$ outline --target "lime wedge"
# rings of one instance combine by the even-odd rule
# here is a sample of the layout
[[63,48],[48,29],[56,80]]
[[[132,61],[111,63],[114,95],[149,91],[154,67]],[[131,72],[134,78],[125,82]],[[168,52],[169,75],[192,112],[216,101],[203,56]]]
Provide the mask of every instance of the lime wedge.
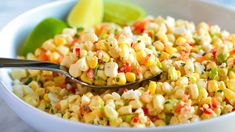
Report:
[[25,55],[30,52],[33,52],[39,47],[47,40],[54,37],[57,34],[61,32],[62,32],[63,29],[67,27],[67,25],[62,21],[58,19],[54,18],[46,18],[37,25],[32,31],[27,38],[24,44],[23,45],[22,50],[22,54]]
[[101,23],[103,19],[103,0],[79,0],[70,12],[68,16],[67,21],[69,25],[69,26],[74,27],[81,27],[88,28]]
[[105,0],[104,7],[104,21],[109,22],[113,22],[122,25],[127,24],[129,22],[134,21],[138,19],[140,19],[146,16],[146,14],[145,10],[138,6],[130,3],[118,1],[110,0]]

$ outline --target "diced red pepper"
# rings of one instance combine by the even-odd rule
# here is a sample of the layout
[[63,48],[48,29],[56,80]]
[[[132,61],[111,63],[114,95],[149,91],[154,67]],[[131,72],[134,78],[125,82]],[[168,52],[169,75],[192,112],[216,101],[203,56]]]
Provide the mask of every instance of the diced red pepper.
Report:
[[191,42],[189,43],[188,44],[192,47],[196,46],[195,45],[195,43]]
[[235,111],[235,107],[233,107],[232,112],[234,112]]
[[75,52],[78,57],[80,54],[80,48],[75,48]]
[[131,64],[128,62],[126,62],[123,66],[118,69],[119,72],[130,72],[131,70]]
[[125,64],[125,72],[130,72],[131,70],[131,64],[127,62]]
[[74,37],[72,43],[71,44],[73,45],[78,42],[78,38]]
[[132,49],[134,47],[135,43],[133,41],[131,44]]
[[190,106],[189,105],[180,103],[181,104],[176,105],[175,109],[175,113],[176,112],[180,113],[183,108],[186,110],[190,110]]
[[233,61],[233,62],[235,66],[235,58]]
[[151,54],[149,54],[144,58],[143,62],[144,60],[144,63],[147,63],[151,56]]
[[209,115],[213,113],[208,109],[210,108],[205,108],[203,109],[205,114],[209,114]]
[[188,101],[189,97],[189,95],[185,94],[184,94],[182,99],[184,102]]
[[132,120],[133,123],[139,123],[140,120],[139,117],[133,117]]
[[230,55],[235,55],[235,50],[231,50],[233,51],[230,51]]
[[60,103],[57,103],[54,105],[55,109],[60,110],[61,108],[61,107]]
[[39,58],[41,61],[48,61],[49,57],[45,54],[41,54]]
[[148,32],[148,36],[151,38],[153,38],[154,35],[153,32]]
[[141,71],[139,67],[136,67],[135,69],[135,73],[136,75],[140,75],[141,73]]
[[87,73],[87,77],[91,79],[93,79],[94,75],[94,70],[93,69],[89,69]]
[[138,34],[143,33],[145,29],[146,21],[138,21],[133,24],[133,29],[134,33]]
[[74,94],[76,93],[76,89],[77,88],[73,87],[69,89],[70,92]]
[[144,107],[142,108],[145,115],[148,115],[149,113],[148,108]]
[[220,105],[219,101],[215,98],[212,98],[212,102],[209,104],[209,108],[213,109],[218,107]]
[[211,50],[212,55],[214,59],[216,58],[216,54],[217,50],[215,48]]

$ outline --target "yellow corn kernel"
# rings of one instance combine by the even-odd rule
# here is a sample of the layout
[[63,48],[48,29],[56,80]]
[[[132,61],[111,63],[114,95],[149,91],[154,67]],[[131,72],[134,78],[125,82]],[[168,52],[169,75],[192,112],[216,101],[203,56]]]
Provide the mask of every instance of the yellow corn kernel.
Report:
[[40,75],[40,71],[38,70],[28,70],[29,74],[33,77],[38,75],[39,73]]
[[215,92],[220,89],[218,87],[218,82],[215,80],[212,80],[208,81],[208,91],[211,92]]
[[88,78],[86,72],[83,72],[80,78],[81,78],[81,80],[87,83],[92,84],[92,80]]
[[167,47],[165,48],[167,49],[165,49],[167,53],[172,54],[177,52],[177,49],[173,47],[169,46]]
[[219,89],[223,90],[226,89],[226,86],[224,82],[223,81],[219,81],[221,82],[218,82],[218,85]]
[[97,67],[98,63],[98,58],[95,56],[89,57],[88,55],[87,60],[88,66],[93,69]]
[[161,51],[163,51],[165,47],[164,48],[164,44],[160,41],[157,41],[153,43],[153,44],[156,49],[156,50]]
[[53,81],[48,81],[44,83],[43,86],[44,87],[55,86],[55,82]]
[[118,73],[116,79],[116,84],[120,85],[124,85],[126,82],[126,78],[124,73]]
[[62,76],[56,76],[58,77],[54,77],[54,79],[53,79],[56,85],[57,84],[64,84],[65,82],[65,78]]
[[235,101],[235,92],[234,92],[231,90],[227,88],[226,87],[223,91],[226,98],[228,99],[231,104],[233,104]]
[[136,75],[132,72],[127,72],[126,74],[125,72],[126,80],[129,82],[134,82],[136,79]]
[[146,55],[146,52],[142,50],[140,52],[139,50],[136,54],[136,57],[139,63],[143,64],[144,62],[143,61]]
[[233,79],[231,79],[226,82],[228,83],[226,83],[228,88],[234,91],[235,91],[235,78]]
[[164,43],[168,41],[168,39],[167,35],[162,33],[158,33],[157,36],[160,41],[164,42]]
[[229,73],[229,79],[234,79],[235,77],[235,72],[231,71]]
[[38,103],[37,100],[33,97],[29,95],[26,95],[24,98],[25,101],[30,104],[34,106],[37,106]]
[[119,43],[120,51],[119,53],[120,57],[127,57],[129,54],[129,46],[127,44],[121,43],[120,45]]
[[148,89],[151,94],[155,94],[157,86],[157,83],[154,81],[150,81],[148,88]]
[[205,97],[207,98],[202,98],[200,101],[200,105],[207,104],[211,103],[212,98],[210,97]]
[[87,55],[87,50],[83,49],[81,49],[80,52],[80,57],[86,57]]
[[165,126],[166,124],[164,120],[159,119],[154,122],[155,126]]
[[144,74],[144,78],[148,78],[152,76],[153,76],[151,72],[152,71],[146,71]]
[[160,58],[161,60],[166,59],[168,59],[170,55],[168,53],[164,52],[162,52],[160,56]]
[[110,57],[109,54],[103,51],[102,52],[102,56],[101,60],[105,62],[109,62],[110,61]]
[[204,88],[203,87],[199,87],[198,89],[199,91],[199,95],[198,99],[202,99],[207,97],[208,95],[207,90]]
[[36,94],[40,96],[44,95],[45,93],[45,89],[43,88],[37,88],[35,91]]
[[62,45],[66,43],[66,39],[61,37],[56,37],[54,40],[55,45],[58,45],[56,46],[61,45]]
[[230,39],[234,44],[235,42],[235,34],[231,34],[229,37],[229,41]]
[[99,41],[99,42],[95,44],[96,48],[97,49],[106,51],[107,49],[107,48],[104,42],[103,41]]
[[57,52],[52,52],[50,56],[49,54],[49,59],[50,61],[55,63],[59,61],[61,57],[59,53]]
[[39,89],[39,84],[35,81],[31,81],[33,82],[30,82],[28,86],[33,90],[35,91],[38,87]]
[[98,79],[100,80],[95,80],[94,83],[96,85],[100,85],[101,86],[106,85],[106,81],[104,80]]
[[176,40],[175,44],[177,45],[181,45],[186,43],[188,41],[186,39],[182,37],[178,37]]
[[151,56],[147,61],[147,63],[145,64],[148,68],[149,67],[155,64],[155,57]]

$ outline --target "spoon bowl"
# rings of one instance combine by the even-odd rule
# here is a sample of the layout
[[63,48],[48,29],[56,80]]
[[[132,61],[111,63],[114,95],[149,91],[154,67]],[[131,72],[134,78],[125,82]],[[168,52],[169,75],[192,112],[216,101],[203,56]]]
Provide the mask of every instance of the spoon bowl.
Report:
[[156,75],[149,78],[144,79],[139,81],[128,83],[127,83],[124,85],[107,85],[103,86],[93,85],[82,81],[72,76],[68,73],[67,68],[61,65],[48,62],[37,61],[33,60],[14,59],[6,58],[0,58],[0,68],[19,68],[37,70],[44,70],[58,72],[64,75],[72,80],[72,81],[77,83],[83,86],[93,89],[114,89],[125,88],[129,89],[132,88],[136,88],[147,82],[151,80],[158,80],[160,77],[160,75]]

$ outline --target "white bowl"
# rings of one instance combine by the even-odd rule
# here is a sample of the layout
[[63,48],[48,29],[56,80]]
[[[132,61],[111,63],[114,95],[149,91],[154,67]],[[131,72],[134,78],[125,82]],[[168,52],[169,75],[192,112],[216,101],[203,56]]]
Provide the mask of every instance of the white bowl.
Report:
[[[50,115],[31,106],[26,103],[13,94],[11,84],[12,80],[10,78],[6,69],[1,69],[0,74],[0,94],[5,101],[18,116],[30,125],[38,130],[45,132],[61,132],[65,131],[74,132],[82,131],[93,132],[91,131],[102,132],[110,131],[117,132],[142,131],[149,132],[158,132],[162,131],[169,132],[181,132],[185,131],[189,132],[208,131],[219,132],[223,131],[226,132],[235,130],[235,113],[226,114],[220,117],[204,121],[194,123],[154,128],[116,128],[91,125],[69,121]],[[172,16],[176,18],[180,18],[190,20],[196,22],[204,21],[213,24],[219,24],[223,29],[227,29],[232,32],[235,32],[235,11],[215,4],[211,4],[207,2],[192,0],[177,0],[177,2],[172,0],[132,0],[133,2],[142,6],[152,15],[156,16],[160,15],[165,16]],[[21,43],[32,28],[43,19],[47,17],[54,17],[64,19],[69,11],[76,1],[57,1],[31,10],[18,17],[3,28],[1,39],[0,57],[15,57],[17,46]]]

